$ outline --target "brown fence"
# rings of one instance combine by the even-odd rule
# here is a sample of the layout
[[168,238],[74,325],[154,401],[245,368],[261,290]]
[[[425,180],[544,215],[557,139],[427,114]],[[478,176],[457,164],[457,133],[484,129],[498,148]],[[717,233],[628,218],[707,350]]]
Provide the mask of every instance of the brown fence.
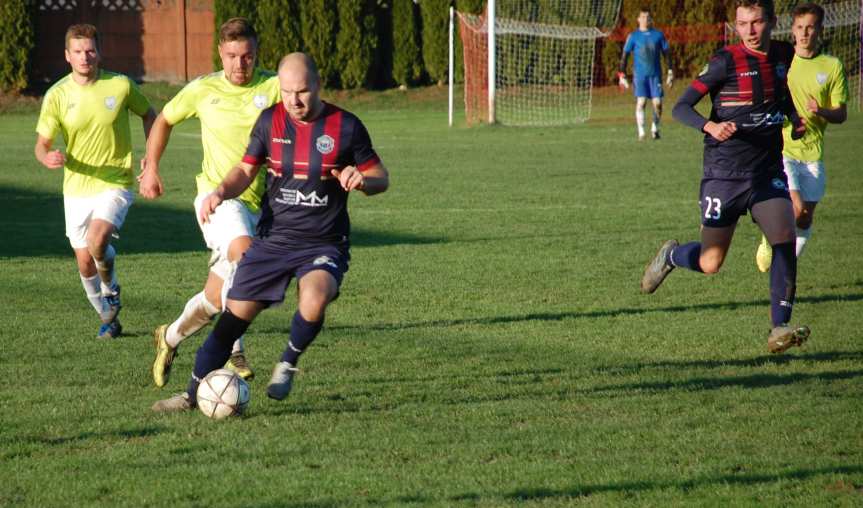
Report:
[[31,77],[34,82],[52,82],[70,71],[64,57],[64,34],[69,25],[77,23],[91,23],[101,31],[102,68],[123,73],[138,80],[181,82],[212,71],[212,52],[214,25],[213,0],[38,0],[35,17],[36,43],[33,56]]

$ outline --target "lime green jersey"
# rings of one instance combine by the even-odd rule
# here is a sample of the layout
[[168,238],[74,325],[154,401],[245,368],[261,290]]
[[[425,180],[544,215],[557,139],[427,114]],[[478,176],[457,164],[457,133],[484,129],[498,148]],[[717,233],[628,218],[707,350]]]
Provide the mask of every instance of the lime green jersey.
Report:
[[848,87],[845,73],[841,60],[829,55],[820,54],[811,58],[806,58],[795,55],[788,74],[788,84],[796,110],[806,121],[806,131],[803,137],[792,141],[790,124],[786,124],[783,130],[784,142],[783,155],[796,160],[808,162],[820,161],[822,157],[824,133],[828,123],[825,119],[810,112],[805,108],[809,97],[815,98],[821,108],[833,109],[846,103],[848,99]]
[[[203,148],[202,172],[196,176],[198,194],[212,192],[236,164],[242,160],[249,138],[250,133],[261,111],[280,101],[280,89],[278,79],[274,73],[255,69],[252,79],[248,84],[241,86],[230,83],[221,70],[198,78],[187,85],[163,108],[162,115],[169,124],[173,125],[192,117],[198,117],[201,124],[201,137]],[[261,171],[255,181],[238,198],[253,211],[259,211],[265,184],[265,174]]]
[[150,104],[133,81],[124,75],[101,70],[96,81],[83,85],[76,83],[70,74],[64,77],[50,88],[44,96],[36,131],[42,137],[52,140],[60,133],[66,145],[63,190],[64,195],[79,197],[91,196],[112,188],[130,188],[133,184],[131,135],[128,110],[143,117],[150,108]]

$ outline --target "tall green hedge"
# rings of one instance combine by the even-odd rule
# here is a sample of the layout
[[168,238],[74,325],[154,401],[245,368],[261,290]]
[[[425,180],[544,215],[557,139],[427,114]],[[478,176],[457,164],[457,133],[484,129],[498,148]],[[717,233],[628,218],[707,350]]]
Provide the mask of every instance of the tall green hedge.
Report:
[[301,2],[301,31],[305,49],[317,64],[323,87],[334,87],[339,85],[339,77],[336,47],[334,34],[338,31],[336,0],[305,0]]
[[275,71],[282,56],[289,53],[303,50],[300,19],[300,7],[298,3],[281,0],[260,0],[256,11],[257,22],[255,27],[259,34],[258,65],[262,68]]
[[27,0],[1,0],[0,5],[0,23],[4,28],[0,32],[0,47],[4,48],[4,54],[0,62],[0,91],[7,92],[18,92],[27,87],[28,81],[29,59],[30,53],[34,46],[34,32],[32,14]]
[[448,76],[449,46],[449,36],[448,32],[450,0],[423,0],[421,4],[422,24],[422,55],[426,71],[431,81],[439,83],[445,82]]
[[423,76],[423,68],[420,41],[420,28],[419,24],[420,18],[417,5],[411,0],[392,0],[392,51],[393,55],[392,62],[392,76],[396,83],[403,86],[409,86],[419,83]]
[[338,18],[339,28],[336,37],[336,46],[338,50],[337,60],[341,84],[345,88],[358,88],[367,84],[369,72],[372,66],[373,54],[378,45],[378,37],[375,31],[376,23],[374,15],[374,2],[367,0],[338,0]]

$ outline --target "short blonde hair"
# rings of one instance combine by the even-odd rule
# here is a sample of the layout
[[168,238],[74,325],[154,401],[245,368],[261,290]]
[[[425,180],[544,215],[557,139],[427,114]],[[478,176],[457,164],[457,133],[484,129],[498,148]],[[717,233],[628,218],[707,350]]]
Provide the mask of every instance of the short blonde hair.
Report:
[[67,50],[71,39],[93,39],[98,50],[100,44],[98,31],[95,26],[88,24],[76,24],[70,26],[67,30],[65,36],[65,47]]
[[250,21],[248,19],[240,17],[236,17],[228,20],[222,24],[219,30],[219,44],[239,40],[254,40],[256,46],[258,41],[258,35]]

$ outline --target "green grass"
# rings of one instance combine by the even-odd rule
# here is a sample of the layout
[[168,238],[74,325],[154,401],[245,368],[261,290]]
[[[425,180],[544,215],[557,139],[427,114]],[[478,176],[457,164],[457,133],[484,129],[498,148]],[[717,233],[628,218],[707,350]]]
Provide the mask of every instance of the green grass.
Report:
[[801,262],[795,320],[813,327],[811,343],[782,356],[767,356],[768,281],[753,265],[758,233],[748,218],[742,220],[723,272],[711,278],[677,271],[652,297],[637,292],[642,268],[664,239],[692,240],[698,233],[699,135],[667,119],[661,142],[637,143],[627,108],[616,120],[564,128],[446,127],[445,91],[338,95],[340,103],[362,116],[393,178],[389,193],[373,197],[355,196],[350,203],[355,232],[352,265],[323,332],[303,359],[294,393],[280,404],[263,396],[270,370],[284,346],[295,299],[291,289],[285,306],[262,313],[247,335],[248,355],[257,372],[247,417],[214,423],[197,412],[166,416],[151,415],[149,405],[184,387],[203,333],[184,342],[168,387],[156,390],[150,378],[152,328],[173,319],[205,280],[207,257],[190,208],[201,154],[194,121],[177,127],[162,164],[167,194],[156,202],[136,201],[117,242],[119,275],[124,288],[123,338],[108,343],[94,339],[98,322],[83,293],[63,231],[61,176],[38,165],[31,155],[36,114],[4,114],[0,127],[5,159],[0,166],[0,283],[4,296],[0,312],[0,366],[6,375],[0,391],[0,505],[17,506],[610,506],[860,506],[863,501],[863,336],[858,320],[863,294],[860,141],[863,117],[858,113],[827,134],[828,195],[818,209],[813,238]]

